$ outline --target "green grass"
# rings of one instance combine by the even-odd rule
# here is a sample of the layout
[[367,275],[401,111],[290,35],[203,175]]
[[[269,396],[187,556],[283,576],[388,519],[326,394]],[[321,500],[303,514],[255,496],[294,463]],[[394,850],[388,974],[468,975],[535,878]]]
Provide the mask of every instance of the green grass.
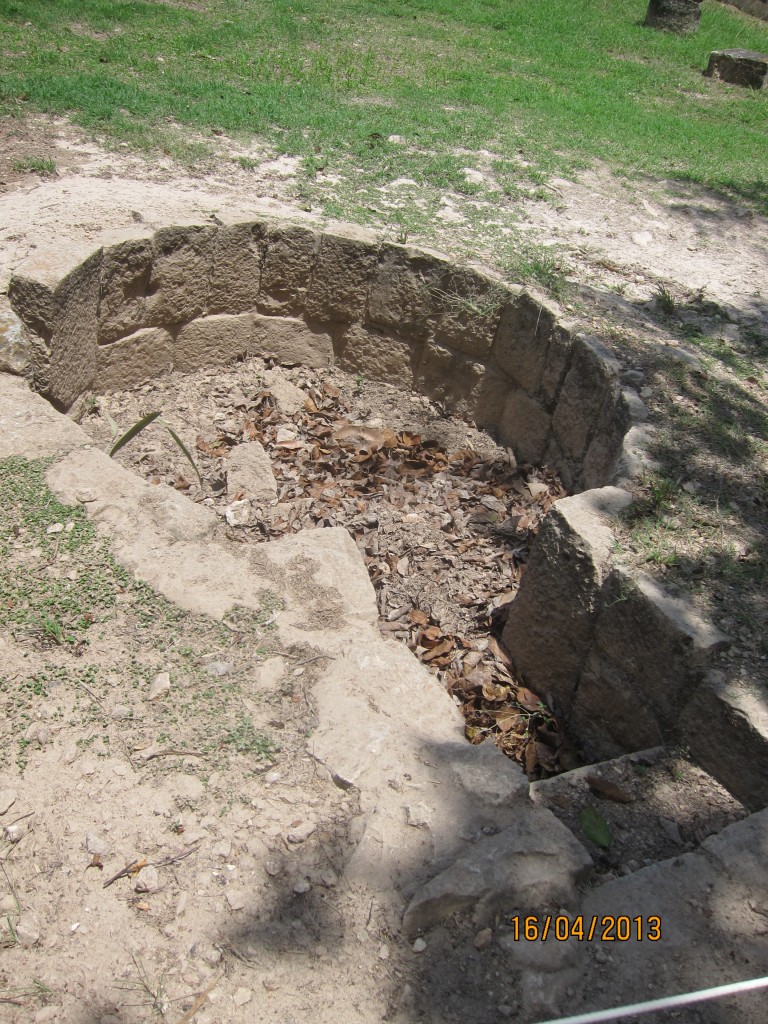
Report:
[[[212,0],[192,6],[124,0],[0,0],[4,52],[0,86],[0,112],[36,110],[68,115],[80,125],[131,145],[200,157],[209,133],[263,137],[281,152],[304,156],[316,167],[355,172],[361,187],[404,174],[423,184],[469,194],[479,189],[461,173],[473,160],[455,150],[487,148],[508,163],[500,185],[513,196],[519,179],[535,180],[557,169],[568,171],[598,158],[615,170],[702,183],[768,207],[765,94],[712,82],[701,75],[711,49],[737,47],[768,51],[768,26],[712,1],[704,3],[700,31],[684,38],[641,27],[647,0],[529,0],[349,0],[332,5],[320,0]],[[204,139],[183,142],[177,129],[198,132]]]
[[43,175],[52,175],[56,173],[56,166],[54,160],[50,158],[32,157],[19,160],[14,160],[12,166],[15,171],[20,172],[29,171]]

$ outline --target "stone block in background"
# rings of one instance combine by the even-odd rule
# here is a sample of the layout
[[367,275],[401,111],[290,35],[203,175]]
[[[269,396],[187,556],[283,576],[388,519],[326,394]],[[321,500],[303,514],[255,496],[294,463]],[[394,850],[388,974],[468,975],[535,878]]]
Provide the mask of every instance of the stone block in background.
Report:
[[706,77],[714,78],[732,84],[753,89],[760,89],[765,88],[768,82],[768,54],[740,49],[713,51],[710,55],[708,66],[704,73]]

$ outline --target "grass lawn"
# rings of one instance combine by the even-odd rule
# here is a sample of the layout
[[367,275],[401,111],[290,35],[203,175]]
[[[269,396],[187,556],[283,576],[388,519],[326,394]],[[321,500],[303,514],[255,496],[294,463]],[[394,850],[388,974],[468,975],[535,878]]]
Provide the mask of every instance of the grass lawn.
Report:
[[[87,0],[1,0],[0,113],[35,110],[68,115],[75,123],[136,147],[162,150],[193,159],[204,155],[206,134],[264,138],[281,153],[302,156],[308,180],[319,170],[356,175],[358,192],[401,175],[427,186],[471,193],[482,189],[464,174],[473,157],[456,150],[490,150],[496,180],[508,192],[599,159],[616,171],[698,182],[768,207],[766,95],[713,82],[701,76],[711,49],[740,47],[768,52],[768,26],[715,2],[704,2],[701,29],[691,37],[678,37],[641,27],[647,0],[412,0],[202,0],[197,3]],[[203,139],[185,143],[175,127]]]

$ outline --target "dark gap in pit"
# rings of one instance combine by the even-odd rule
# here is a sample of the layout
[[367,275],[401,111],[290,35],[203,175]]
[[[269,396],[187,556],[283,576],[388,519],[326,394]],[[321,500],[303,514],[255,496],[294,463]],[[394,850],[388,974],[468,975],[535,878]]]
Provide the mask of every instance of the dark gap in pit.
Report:
[[[512,452],[424,398],[333,369],[281,368],[254,357],[227,367],[173,375],[135,390],[87,399],[81,406],[80,423],[100,446],[107,449],[118,425],[121,433],[151,411],[159,411],[195,457],[208,493],[201,492],[193,470],[167,432],[150,426],[120,452],[117,460],[155,483],[165,482],[216,510],[236,541],[259,543],[305,529],[342,525],[351,533],[364,560],[376,592],[382,632],[406,644],[448,691],[465,716],[467,740],[475,744],[490,740],[521,765],[532,781],[561,773],[584,763],[575,745],[541,698],[517,682],[499,639],[510,600],[514,599],[538,525],[555,500],[566,494],[555,470],[516,465]],[[277,504],[259,503],[226,472],[233,449],[258,441],[267,451],[277,483]]]

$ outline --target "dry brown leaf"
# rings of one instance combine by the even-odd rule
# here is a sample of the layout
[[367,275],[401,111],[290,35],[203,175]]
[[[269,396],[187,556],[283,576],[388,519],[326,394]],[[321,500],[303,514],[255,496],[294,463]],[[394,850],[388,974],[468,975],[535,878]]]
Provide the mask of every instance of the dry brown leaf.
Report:
[[543,703],[537,695],[525,687],[520,687],[517,691],[515,698],[522,707],[531,712],[538,711]]
[[589,786],[593,791],[616,802],[623,803],[628,803],[633,802],[634,797],[630,794],[618,784],[599,775],[594,773],[587,775],[586,779]]

